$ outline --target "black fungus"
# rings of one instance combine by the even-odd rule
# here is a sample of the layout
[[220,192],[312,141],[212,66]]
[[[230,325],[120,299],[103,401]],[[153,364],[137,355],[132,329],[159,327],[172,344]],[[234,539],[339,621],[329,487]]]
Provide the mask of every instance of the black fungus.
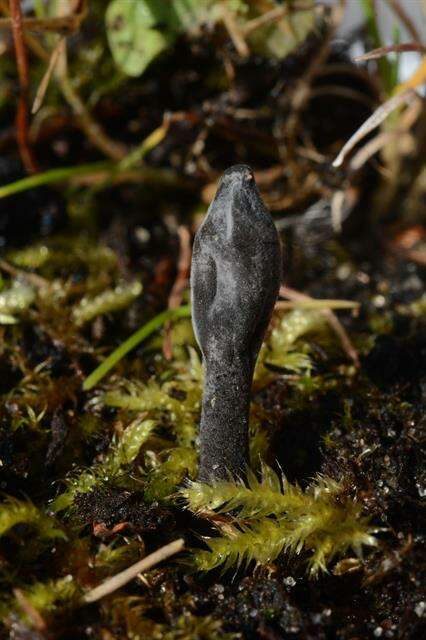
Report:
[[271,217],[261,199],[250,168],[244,165],[235,165],[223,174],[215,197],[194,241],[191,275],[192,299],[192,316],[194,329],[203,357],[205,376],[200,434],[200,454],[199,479],[204,480],[242,473],[247,463],[248,443],[248,420],[251,386],[255,362],[278,294],[281,276],[281,252],[279,238]]

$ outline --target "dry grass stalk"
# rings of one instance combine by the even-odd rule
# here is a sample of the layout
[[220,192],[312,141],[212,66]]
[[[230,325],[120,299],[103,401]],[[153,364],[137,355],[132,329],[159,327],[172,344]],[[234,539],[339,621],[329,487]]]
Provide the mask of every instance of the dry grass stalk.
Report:
[[[320,311],[324,316],[329,324],[340,340],[344,350],[357,368],[360,366],[358,353],[341,323],[331,309],[324,309]],[[284,285],[281,286],[279,295],[293,301],[314,300],[309,296]]]
[[132,565],[123,571],[108,579],[98,586],[85,594],[82,599],[82,604],[87,604],[95,602],[117,590],[135,578],[141,573],[150,569],[164,560],[183,550],[184,546],[184,539],[178,539],[162,547],[146,557]]

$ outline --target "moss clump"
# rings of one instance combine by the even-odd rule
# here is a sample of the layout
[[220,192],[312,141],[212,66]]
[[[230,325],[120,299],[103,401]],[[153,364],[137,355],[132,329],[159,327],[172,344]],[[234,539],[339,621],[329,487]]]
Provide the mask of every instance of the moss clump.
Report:
[[327,326],[323,316],[319,310],[295,309],[288,312],[275,311],[271,324],[272,328],[261,349],[255,369],[254,378],[255,387],[261,387],[267,385],[276,377],[269,367],[287,370],[299,375],[304,374],[309,376],[313,368],[307,336],[324,334],[327,330]]
[[78,493],[88,493],[98,482],[106,482],[118,477],[123,471],[123,467],[132,463],[137,456],[141,447],[146,441],[155,427],[155,422],[151,420],[143,420],[137,419],[127,427],[118,443],[112,446],[102,462],[93,466],[90,470],[82,472],[78,477],[71,481],[68,489],[57,497],[49,507],[54,512],[59,512],[70,506]]
[[148,501],[157,500],[163,500],[169,497],[183,481],[185,477],[194,478],[197,472],[197,452],[192,448],[178,446],[166,452],[166,459],[161,461],[158,456],[151,456],[152,471],[149,474],[146,483],[144,492],[145,496]]
[[173,378],[160,384],[154,377],[145,383],[137,381],[123,381],[114,385],[114,389],[101,396],[101,402],[107,406],[121,409],[132,412],[149,412],[150,417],[159,421],[165,418],[165,423],[170,426],[178,444],[185,447],[193,446],[197,433],[197,425],[200,408],[201,394],[201,388],[200,379],[194,373],[194,365],[190,363],[187,367],[183,366],[181,371],[175,369],[171,371]]
[[18,279],[15,279],[9,288],[0,292],[0,325],[14,324],[18,322],[18,316],[24,312],[31,305],[35,298],[35,290],[28,284]]
[[70,574],[62,578],[45,582],[37,582],[19,591],[15,598],[3,603],[0,607],[0,620],[4,621],[12,612],[17,613],[25,620],[31,623],[26,612],[22,610],[21,601],[32,607],[41,614],[54,612],[58,608],[75,602],[80,592],[78,586]]
[[373,547],[376,543],[368,518],[361,516],[362,506],[345,494],[343,486],[330,478],[320,476],[304,491],[296,485],[290,485],[284,476],[279,477],[272,469],[263,464],[261,480],[249,471],[247,475],[247,482],[219,481],[209,484],[193,482],[182,492],[191,510],[202,515],[204,511],[236,512],[234,525],[222,527],[222,537],[206,540],[209,551],[194,551],[195,565],[202,570],[209,570],[221,565],[226,569],[255,561],[259,564],[265,564],[274,560],[283,552],[298,554],[305,548],[313,552],[309,560],[309,574],[314,577],[321,571],[325,571],[334,557],[344,555],[350,548],[360,557],[364,545]]
[[114,622],[123,625],[126,629],[126,637],[135,640],[143,640],[147,639],[154,640],[237,640],[242,637],[240,633],[225,632],[223,623],[209,615],[197,615],[187,612],[179,616],[169,624],[160,623],[149,617],[146,604],[142,598],[134,597],[130,598],[117,598],[111,611],[109,612]]
[[82,325],[96,317],[103,314],[114,312],[124,309],[140,295],[142,291],[142,284],[136,281],[131,283],[120,283],[113,289],[108,289],[94,297],[86,296],[82,298],[73,310],[73,317],[77,325]]
[[11,529],[17,525],[26,525],[36,529],[39,537],[46,540],[58,538],[67,539],[63,530],[53,518],[47,515],[30,502],[8,497],[6,501],[0,505],[0,537],[8,533]]

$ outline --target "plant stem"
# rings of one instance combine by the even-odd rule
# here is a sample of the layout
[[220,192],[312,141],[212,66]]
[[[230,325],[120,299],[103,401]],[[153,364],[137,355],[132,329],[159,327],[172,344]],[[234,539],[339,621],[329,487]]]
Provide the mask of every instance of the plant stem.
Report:
[[21,158],[24,166],[28,173],[32,173],[36,171],[37,167],[35,159],[29,143],[28,126],[28,103],[29,79],[28,58],[24,40],[22,23],[23,21],[20,0],[9,0],[11,19],[11,24],[18,71],[20,90],[17,108],[16,121],[17,141]]
[[64,181],[72,177],[82,175],[93,173],[100,173],[111,170],[115,167],[115,163],[110,161],[101,161],[93,163],[80,165],[73,167],[65,167],[56,169],[52,169],[40,174],[29,176],[6,185],[0,187],[0,199],[32,188],[57,182]]
[[64,73],[57,78],[63,95],[77,117],[81,127],[95,148],[99,149],[107,156],[117,161],[122,160],[126,155],[126,147],[120,143],[113,140],[106,134],[100,124],[94,119],[73,87],[68,75]]
[[86,593],[81,600],[81,604],[88,604],[99,600],[105,596],[112,593],[135,578],[141,573],[149,569],[175,554],[181,551],[184,547],[184,540],[180,538],[162,547],[123,571],[101,583],[99,586]]
[[87,391],[93,388],[110,370],[116,366],[121,359],[169,320],[186,317],[189,317],[191,312],[188,304],[175,309],[169,309],[162,312],[149,321],[134,333],[105,359],[86,379],[83,384],[83,390]]

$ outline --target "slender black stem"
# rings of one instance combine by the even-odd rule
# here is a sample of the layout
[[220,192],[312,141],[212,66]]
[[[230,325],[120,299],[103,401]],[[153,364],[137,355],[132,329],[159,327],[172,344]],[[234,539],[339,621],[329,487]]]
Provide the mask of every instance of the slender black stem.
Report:
[[250,362],[238,359],[231,363],[217,360],[205,362],[205,380],[200,431],[200,480],[207,481],[213,478],[229,478],[230,474],[234,476],[244,474],[248,458],[248,438],[250,395],[253,371]]

